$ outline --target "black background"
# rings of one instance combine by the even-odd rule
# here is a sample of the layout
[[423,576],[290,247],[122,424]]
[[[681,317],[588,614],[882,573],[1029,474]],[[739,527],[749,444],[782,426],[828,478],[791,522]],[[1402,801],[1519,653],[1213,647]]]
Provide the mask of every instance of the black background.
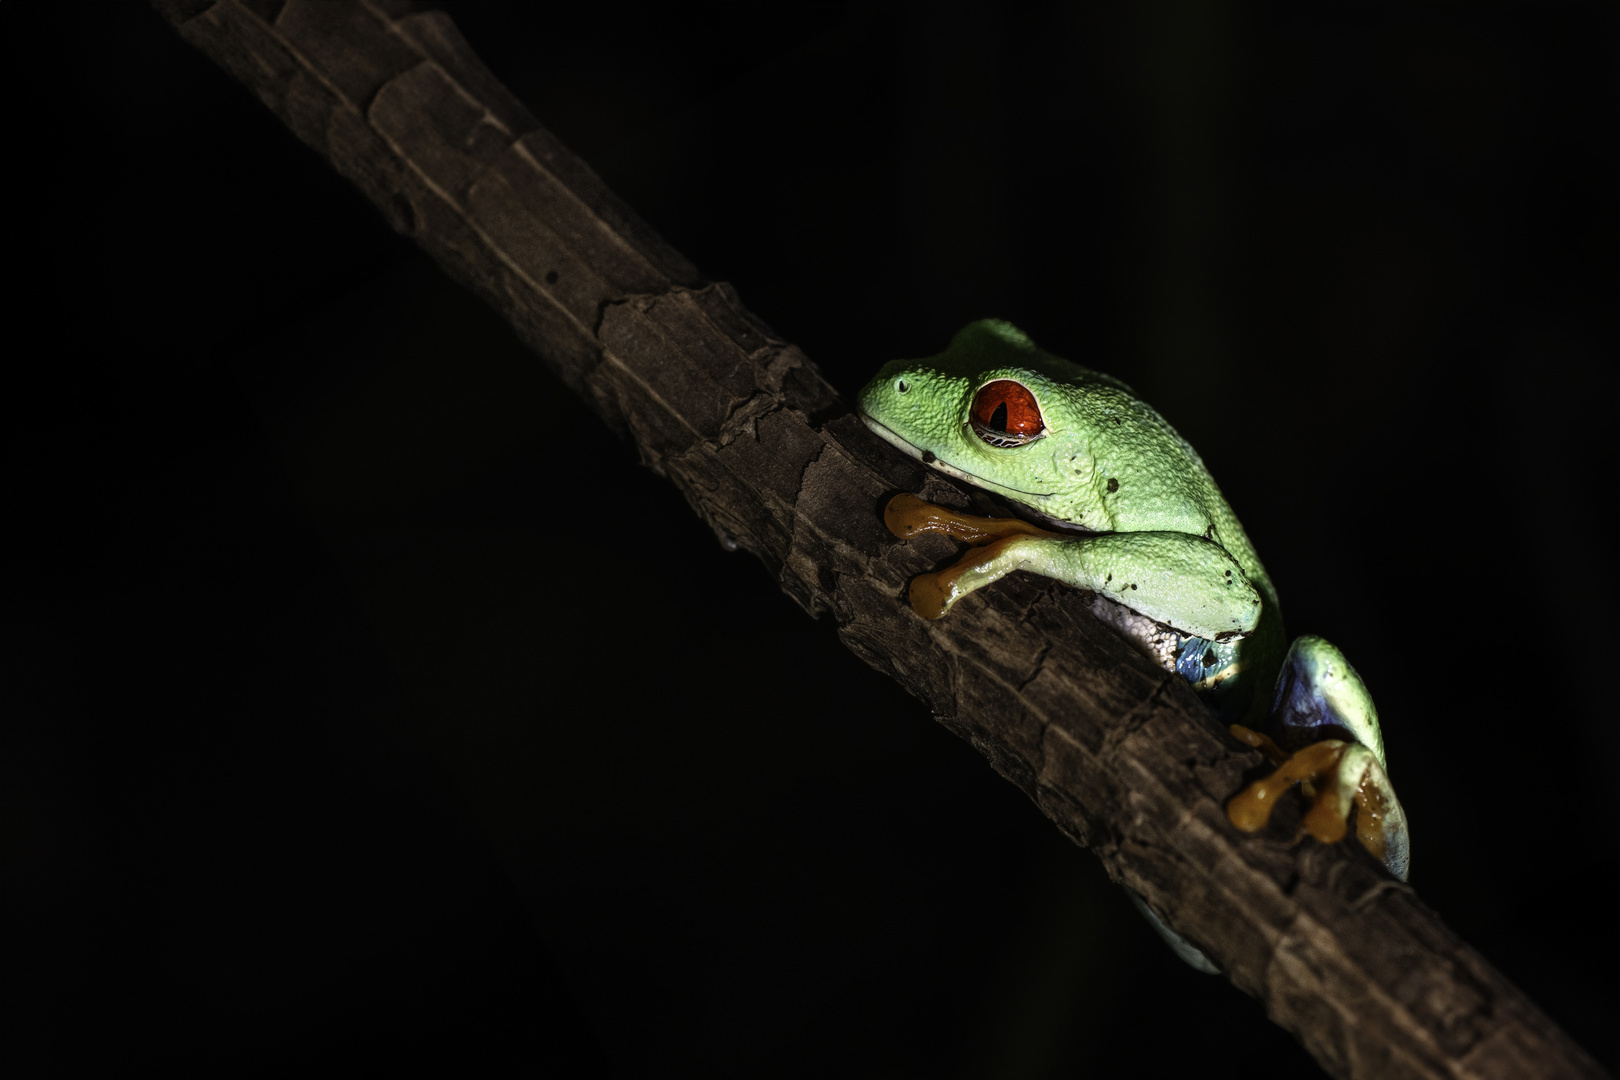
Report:
[[[143,8],[5,3],[0,5],[6,159],[8,537],[14,540],[3,756],[5,1054],[163,1061],[496,1065],[562,1075],[1307,1075],[1314,1066],[1253,1000],[1174,961],[1102,873],[975,755],[788,601],[748,555],[732,555],[479,304],[456,288],[249,96]],[[935,352],[969,318],[1011,317],[1049,349],[1124,377],[1199,447],[1267,561],[1292,630],[1330,635],[1373,688],[1413,833],[1413,883],[1428,902],[1611,1069],[1616,1068],[1613,573],[1604,520],[1612,500],[1616,262],[1615,15],[1595,5],[1182,4],[1056,7],[727,4],[449,7],[490,68],[674,245],[807,352],[849,394],[886,358]]]

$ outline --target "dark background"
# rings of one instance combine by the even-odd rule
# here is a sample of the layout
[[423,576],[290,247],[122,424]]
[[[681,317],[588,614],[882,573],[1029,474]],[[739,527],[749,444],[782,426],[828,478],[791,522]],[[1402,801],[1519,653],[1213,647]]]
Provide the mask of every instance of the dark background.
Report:
[[[787,600],[748,555],[724,553],[683,504],[524,351],[494,314],[454,286],[247,94],[141,7],[25,4],[0,3],[6,178],[10,599],[0,817],[5,1055],[138,1061],[501,1065],[557,1075],[1294,1076],[1314,1066],[1253,1000],[1174,961],[1099,869],[973,753]],[[977,5],[451,5],[452,15],[494,72],[669,240],[853,391],[886,358],[935,352],[970,318],[1011,317],[1049,349],[1124,377],[1199,447],[1268,562],[1293,631],[1326,633],[1352,657],[1380,704],[1394,777],[1413,823],[1413,883],[1426,901],[1607,1065],[1616,1069],[1614,760],[1611,503],[1617,275],[1616,16],[1599,5],[1186,3],[994,9]]]

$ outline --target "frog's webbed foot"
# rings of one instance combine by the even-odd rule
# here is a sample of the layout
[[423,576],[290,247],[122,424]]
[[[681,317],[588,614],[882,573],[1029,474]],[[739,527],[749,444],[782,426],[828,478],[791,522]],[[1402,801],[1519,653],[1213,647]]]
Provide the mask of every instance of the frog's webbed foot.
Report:
[[894,496],[884,508],[885,523],[893,534],[902,539],[910,539],[924,532],[937,532],[966,543],[980,545],[1009,536],[1022,535],[1051,538],[1061,535],[1016,518],[992,518],[967,514],[928,502],[916,496],[902,492]]
[[1270,775],[1254,782],[1228,804],[1228,817],[1238,828],[1253,832],[1265,826],[1278,797],[1298,782],[1314,802],[1302,821],[1303,828],[1321,842],[1332,843],[1344,839],[1353,814],[1358,840],[1398,878],[1406,880],[1409,864],[1409,839],[1406,819],[1383,764],[1383,743],[1374,707],[1364,685],[1336,647],[1318,637],[1301,637],[1290,647],[1279,678],[1270,724],[1288,746],[1301,748],[1290,754],[1268,736],[1236,724],[1229,729],[1241,741],[1262,751],[1278,768]]
[[1386,773],[1367,746],[1336,740],[1323,740],[1288,757],[1265,735],[1235,724],[1229,729],[1236,738],[1267,753],[1279,767],[1270,775],[1252,783],[1228,804],[1228,817],[1241,831],[1256,831],[1264,827],[1279,796],[1297,782],[1315,797],[1302,822],[1303,829],[1322,843],[1335,843],[1345,838],[1353,811],[1357,836],[1364,848],[1385,864],[1395,876],[1405,881],[1409,864],[1409,846],[1406,820]]
[[993,518],[970,515],[934,504],[903,492],[893,497],[884,509],[885,524],[895,536],[908,540],[922,533],[936,532],[975,546],[956,563],[940,571],[920,575],[910,584],[909,597],[915,613],[931,621],[942,617],[954,602],[973,590],[993,582],[1017,567],[1007,556],[1012,542],[1027,538],[1054,539],[1060,535],[1015,518]]

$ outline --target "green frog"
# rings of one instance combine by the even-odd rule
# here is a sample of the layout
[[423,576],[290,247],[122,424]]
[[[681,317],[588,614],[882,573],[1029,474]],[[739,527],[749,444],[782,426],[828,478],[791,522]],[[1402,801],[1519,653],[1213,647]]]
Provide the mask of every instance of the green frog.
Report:
[[1371,695],[1339,650],[1321,637],[1286,638],[1273,585],[1251,542],[1198,454],[1161,416],[1119,380],[1047,353],[1011,323],[984,319],[966,326],[936,357],[889,362],[858,395],[861,417],[876,434],[924,464],[1025,507],[1034,520],[972,516],[901,493],[885,509],[886,524],[900,538],[937,531],[974,546],[954,565],[911,582],[910,603],[922,618],[939,619],[964,597],[1017,569],[1046,576],[1094,593],[1093,610],[1165,668],[1185,678],[1239,740],[1266,753],[1277,769],[1230,799],[1227,815],[1240,830],[1263,828],[1279,796],[1298,782],[1312,799],[1303,827],[1321,842],[1339,842],[1353,825],[1359,841],[1398,879],[1408,876],[1409,846],[1406,819],[1387,775],[1383,740]]

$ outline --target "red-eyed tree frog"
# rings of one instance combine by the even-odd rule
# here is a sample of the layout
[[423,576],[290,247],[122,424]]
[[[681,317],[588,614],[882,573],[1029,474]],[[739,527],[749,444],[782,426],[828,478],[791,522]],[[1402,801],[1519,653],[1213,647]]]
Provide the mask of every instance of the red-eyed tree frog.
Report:
[[[859,395],[859,413],[875,434],[934,468],[1024,506],[1042,522],[971,516],[902,493],[891,500],[884,514],[890,530],[902,538],[933,530],[974,545],[957,564],[911,582],[911,605],[922,618],[938,619],[963,597],[1017,569],[1041,574],[1093,593],[1092,610],[1166,669],[1185,677],[1237,739],[1264,752],[1278,768],[1230,799],[1227,816],[1242,831],[1263,828],[1278,797],[1298,782],[1314,797],[1303,826],[1322,843],[1343,840],[1353,819],[1359,841],[1402,881],[1408,873],[1409,849],[1406,819],[1387,776],[1382,735],[1370,694],[1339,650],[1320,637],[1303,636],[1288,644],[1274,588],[1252,544],[1195,450],[1155,411],[1119,380],[1046,353],[1009,322],[987,319],[968,325],[939,356],[887,363]],[[1209,962],[1144,909],[1185,960],[1210,971]]]

